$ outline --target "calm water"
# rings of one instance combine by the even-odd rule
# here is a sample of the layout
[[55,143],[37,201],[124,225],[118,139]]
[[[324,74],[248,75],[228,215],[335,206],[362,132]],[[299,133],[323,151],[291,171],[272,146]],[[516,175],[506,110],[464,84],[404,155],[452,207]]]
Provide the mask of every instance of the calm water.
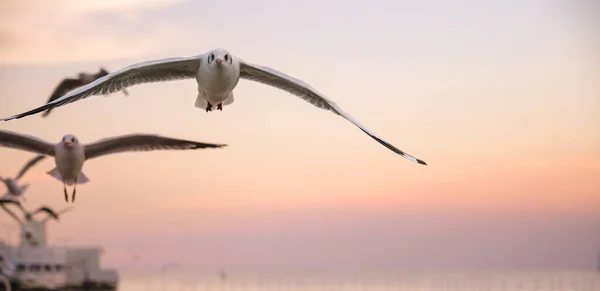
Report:
[[600,272],[551,272],[491,273],[421,274],[409,274],[390,276],[348,276],[344,277],[338,276],[287,276],[241,275],[229,274],[226,279],[222,279],[216,274],[209,275],[196,273],[172,272],[168,274],[130,274],[122,272],[119,291],[184,290],[257,290],[304,290],[308,291],[327,290],[377,290],[464,291],[468,290],[479,291],[535,291],[541,290],[554,291],[600,291]]

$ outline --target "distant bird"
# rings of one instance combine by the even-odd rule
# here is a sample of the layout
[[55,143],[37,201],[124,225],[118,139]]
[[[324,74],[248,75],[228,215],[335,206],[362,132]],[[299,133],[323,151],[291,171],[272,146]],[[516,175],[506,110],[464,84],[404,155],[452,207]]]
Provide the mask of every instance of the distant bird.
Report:
[[[234,91],[240,78],[251,80],[281,89],[299,97],[319,108],[329,110],[351,122],[372,138],[390,150],[412,161],[425,165],[425,162],[404,152],[380,138],[344,111],[333,101],[303,81],[290,76],[271,68],[248,63],[233,55],[223,48],[219,48],[196,56],[179,58],[169,58],[139,63],[129,66],[100,78],[91,83],[73,90],[64,96],[35,109],[0,120],[6,121],[38,113],[42,111],[70,103],[92,96],[114,92],[137,84],[195,78],[198,85],[198,93],[195,106],[210,112],[215,104],[218,110],[222,110],[222,105],[228,105],[234,102]],[[365,96],[367,104],[384,104],[385,100],[379,101],[375,100],[370,96]],[[356,74],[368,74],[371,72],[359,71]]]
[[14,205],[18,207],[23,213],[26,221],[31,221],[35,215],[41,213],[45,213],[50,216],[42,221],[46,221],[50,218],[57,220],[59,220],[59,214],[66,212],[71,210],[73,208],[66,208],[58,212],[56,212],[48,206],[42,206],[31,212],[27,211],[20,202],[13,199],[0,199],[0,205],[4,206],[5,205]]
[[12,204],[17,206],[23,211],[25,211],[21,204],[13,198],[9,198],[9,199],[2,198],[1,200],[0,198],[0,208],[1,208],[10,216],[17,221],[21,227],[25,232],[25,237],[30,244],[34,245],[38,245],[40,243],[34,239],[31,233],[32,233],[32,229],[27,226],[15,213],[10,210],[7,206],[8,205]]
[[3,198],[1,199],[0,200],[0,208],[2,208],[8,215],[12,217],[20,223],[18,224],[23,224],[22,220],[13,212],[6,206],[8,205],[14,205],[18,207],[22,210],[24,210],[22,206],[19,202],[14,199],[8,198],[9,199]]
[[38,213],[44,212],[48,214],[49,216],[50,217],[56,220],[59,220],[59,218],[58,214],[53,211],[53,210],[46,206],[42,206],[44,207],[40,207],[32,212],[27,212],[26,215],[26,219],[28,220],[32,220],[33,216],[34,215]]
[[228,275],[227,274],[225,271],[226,270],[219,270],[219,273],[218,271],[220,279],[223,281],[227,280]]
[[28,151],[55,157],[56,167],[47,173],[58,180],[63,182],[65,199],[68,203],[66,185],[75,185],[72,194],[72,202],[74,202],[76,193],[76,185],[89,182],[89,180],[82,171],[83,164],[87,160],[109,154],[130,151],[176,150],[198,149],[209,148],[218,148],[226,146],[225,144],[204,143],[179,139],[164,137],[158,135],[138,134],[125,135],[116,137],[105,138],[89,144],[83,144],[78,141],[76,137],[70,134],[65,135],[59,143],[52,144],[32,136],[19,134],[14,132],[0,130],[0,146]]
[[1,198],[0,201],[0,205],[15,205],[19,207],[22,207],[20,202],[13,198]]
[[[61,81],[54,90],[47,102],[53,101],[61,97],[70,91],[74,89],[90,83],[101,77],[105,76],[110,73],[102,67],[99,72],[95,74],[81,73],[78,74],[78,78],[66,78]],[[48,109],[46,112],[42,113],[42,117],[46,117],[52,109]],[[122,91],[127,97],[129,93],[124,89]]]
[[11,195],[17,198],[21,198],[25,201],[23,194],[26,189],[30,184],[26,184],[22,186],[18,186],[18,181],[29,169],[40,161],[45,158],[45,155],[38,155],[27,162],[20,171],[15,178],[4,178],[0,177],[0,181],[2,181],[6,186],[8,190],[8,195]]
[[40,221],[44,222],[49,219],[53,219],[58,221],[61,214],[69,211],[73,209],[70,207],[64,209],[60,211],[55,211],[49,207],[47,206],[42,206],[31,212],[25,211],[25,219],[29,221],[31,221],[36,214],[41,213],[46,213],[48,214],[47,218],[46,218]]

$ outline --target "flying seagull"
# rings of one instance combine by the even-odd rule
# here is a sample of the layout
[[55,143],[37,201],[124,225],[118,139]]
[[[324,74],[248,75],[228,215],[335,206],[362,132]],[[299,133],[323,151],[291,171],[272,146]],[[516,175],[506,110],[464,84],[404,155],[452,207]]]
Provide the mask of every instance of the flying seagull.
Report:
[[0,208],[2,208],[8,215],[12,217],[20,223],[18,224],[23,224],[23,222],[19,219],[17,215],[8,208],[5,206],[10,205],[15,205],[24,211],[24,210],[21,204],[17,201],[13,199],[9,198],[1,198],[0,201]]
[[18,186],[18,180],[33,166],[46,157],[45,155],[38,155],[27,162],[20,171],[15,178],[4,178],[0,177],[0,181],[2,181],[6,186],[8,190],[8,194],[13,196],[19,199],[19,197],[25,201],[23,194],[26,189],[30,184],[26,184],[22,186]]
[[0,120],[6,121],[23,117],[80,100],[91,96],[112,93],[137,84],[195,78],[198,85],[198,94],[196,99],[195,106],[210,112],[215,104],[218,110],[222,110],[224,105],[228,105],[234,102],[234,89],[237,85],[240,78],[250,80],[272,86],[286,91],[301,98],[319,108],[331,111],[336,114],[341,116],[358,127],[365,133],[390,150],[412,161],[425,165],[425,162],[406,153],[380,138],[344,111],[333,101],[303,81],[290,76],[271,68],[249,63],[233,55],[223,48],[219,48],[196,56],[169,58],[139,63],[129,66],[100,78],[89,84],[78,88],[59,98],[35,109]]
[[24,135],[17,133],[8,131],[0,130],[0,146],[28,151],[44,155],[54,156],[56,167],[47,173],[58,180],[63,182],[65,199],[68,203],[66,185],[74,185],[72,196],[72,203],[75,199],[76,189],[76,184],[83,184],[89,182],[89,180],[82,171],[83,164],[87,160],[109,154],[131,151],[174,150],[181,150],[211,148],[218,148],[226,146],[225,144],[204,143],[179,139],[164,137],[158,135],[140,134],[134,134],[102,139],[92,143],[86,144],[79,143],[78,139],[74,136],[70,134],[65,135],[60,142],[53,144],[29,135]]
[[218,274],[219,274],[220,279],[223,281],[227,280],[227,276],[228,278],[226,271],[224,270],[219,270]]
[[3,198],[0,198],[0,208],[2,208],[6,213],[17,221],[21,227],[21,228],[25,230],[25,237],[28,241],[30,243],[37,246],[38,242],[33,238],[31,228],[26,225],[18,216],[7,207],[5,206],[12,204],[16,205],[23,211],[25,211],[21,204],[17,201],[11,198],[7,199]]
[[31,221],[35,215],[44,212],[48,214],[48,218],[47,218],[42,221],[46,221],[51,218],[59,221],[59,215],[73,209],[69,207],[57,212],[49,207],[44,205],[40,207],[35,210],[30,212],[25,209],[20,202],[13,199],[0,198],[0,206],[10,205],[12,204],[17,206],[23,213],[26,221]]
[[[62,213],[69,211],[72,208],[66,208],[59,212],[55,212],[54,210],[49,207],[44,205],[31,212],[26,211],[24,212],[26,221],[31,221],[35,215],[41,213],[45,213],[49,215],[48,216],[48,217],[42,221],[46,221],[51,218],[55,220],[59,220],[59,214]],[[23,207],[22,210],[24,210]]]
[[[42,222],[46,222],[47,220],[52,219],[58,220],[60,216],[64,213],[71,211],[74,208],[70,207],[68,207],[59,211],[55,211],[49,208],[47,208],[55,214],[53,215],[48,212],[49,215],[49,216],[42,220]],[[47,213],[47,211],[43,209],[48,207],[42,207],[37,210],[38,211],[46,211]]]
[[[55,100],[66,94],[70,91],[76,88],[90,83],[101,77],[108,75],[109,73],[107,70],[101,67],[98,73],[92,74],[87,73],[83,72],[78,74],[78,78],[66,78],[61,81],[54,90],[49,98],[47,102],[50,102]],[[51,108],[42,113],[42,117],[46,117],[50,112],[53,109]],[[128,92],[124,89],[121,91],[128,97]]]

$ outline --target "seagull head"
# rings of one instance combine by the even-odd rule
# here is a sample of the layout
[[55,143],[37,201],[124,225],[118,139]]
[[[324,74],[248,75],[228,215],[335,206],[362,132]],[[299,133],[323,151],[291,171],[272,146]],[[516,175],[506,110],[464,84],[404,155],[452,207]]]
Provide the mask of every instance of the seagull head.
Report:
[[73,146],[79,143],[76,137],[70,134],[68,134],[63,137],[62,142],[63,145],[68,148]]
[[101,67],[99,71],[96,75],[96,77],[100,78],[101,77],[108,75],[110,73],[107,70],[102,67]]
[[217,66],[221,66],[230,65],[233,63],[233,59],[231,54],[226,50],[222,48],[218,48],[209,52],[207,55],[207,61],[209,65]]

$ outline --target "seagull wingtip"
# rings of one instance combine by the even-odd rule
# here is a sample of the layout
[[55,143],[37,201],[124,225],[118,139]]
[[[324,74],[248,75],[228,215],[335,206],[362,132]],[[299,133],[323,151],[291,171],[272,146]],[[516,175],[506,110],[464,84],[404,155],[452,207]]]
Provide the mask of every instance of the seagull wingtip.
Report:
[[418,163],[423,165],[427,165],[427,163],[419,159],[417,159],[417,161]]
[[229,146],[226,144],[204,144],[200,145],[196,145],[191,148],[193,149],[212,148],[219,148]]
[[17,116],[10,116],[12,117],[2,118],[1,117],[0,121],[8,121],[18,118]]

